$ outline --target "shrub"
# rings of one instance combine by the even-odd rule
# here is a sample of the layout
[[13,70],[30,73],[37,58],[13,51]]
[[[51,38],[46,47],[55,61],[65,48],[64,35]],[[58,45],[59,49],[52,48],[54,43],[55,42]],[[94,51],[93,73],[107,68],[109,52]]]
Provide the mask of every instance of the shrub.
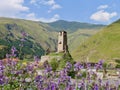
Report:
[[74,62],[72,57],[69,52],[67,52],[62,56],[64,57],[60,60],[59,65],[59,69],[60,69],[64,68],[67,62],[70,62],[72,65],[73,63]]
[[75,78],[76,72],[73,70],[68,72],[68,76],[71,76],[71,78]]
[[51,60],[50,63],[51,66],[53,71],[56,71],[59,65],[57,59],[55,59],[55,58]]
[[120,63],[120,59],[116,59],[115,61],[116,63]]
[[117,63],[116,68],[120,68],[120,64],[118,64]]

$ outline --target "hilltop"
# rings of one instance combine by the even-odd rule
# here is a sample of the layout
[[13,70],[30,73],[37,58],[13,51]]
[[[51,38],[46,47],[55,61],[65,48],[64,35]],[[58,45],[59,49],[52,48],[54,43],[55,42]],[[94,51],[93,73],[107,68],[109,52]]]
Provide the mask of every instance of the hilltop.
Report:
[[68,32],[74,32],[80,29],[87,29],[91,30],[94,29],[98,30],[104,27],[105,27],[105,25],[95,24],[85,23],[73,21],[71,21],[60,20],[50,23],[46,23],[49,25],[54,28],[56,28],[54,29],[58,31],[65,30]]

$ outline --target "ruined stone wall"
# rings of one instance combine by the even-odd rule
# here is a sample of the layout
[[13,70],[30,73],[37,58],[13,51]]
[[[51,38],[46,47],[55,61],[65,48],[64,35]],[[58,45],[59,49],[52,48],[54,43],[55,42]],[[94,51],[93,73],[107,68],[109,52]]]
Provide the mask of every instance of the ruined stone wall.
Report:
[[52,59],[55,59],[59,61],[61,58],[62,60],[62,56],[57,55],[59,56],[54,56],[44,55],[46,56],[41,56],[41,58],[40,62],[44,63],[46,61],[50,62]]

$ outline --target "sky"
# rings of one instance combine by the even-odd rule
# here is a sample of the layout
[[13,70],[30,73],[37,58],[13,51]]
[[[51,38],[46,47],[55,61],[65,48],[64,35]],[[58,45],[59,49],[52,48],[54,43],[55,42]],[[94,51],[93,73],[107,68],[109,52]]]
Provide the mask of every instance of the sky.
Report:
[[101,24],[109,24],[119,19],[120,19],[120,0],[0,0],[0,17],[4,17],[17,18],[31,20],[36,21],[49,22],[53,22],[57,20],[61,20],[74,21],[90,23]]

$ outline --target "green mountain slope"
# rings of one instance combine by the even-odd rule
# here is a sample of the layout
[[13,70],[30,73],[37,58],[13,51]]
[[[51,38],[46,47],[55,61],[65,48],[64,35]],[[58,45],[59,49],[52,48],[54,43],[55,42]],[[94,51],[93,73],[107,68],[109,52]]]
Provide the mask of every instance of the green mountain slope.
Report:
[[[13,45],[14,46],[18,49],[18,53],[20,53],[20,48],[19,44],[21,43],[20,41],[22,37],[21,32],[25,31],[28,35],[28,37],[26,37],[26,41],[24,42],[24,46],[22,50],[22,54],[24,57],[25,58],[30,58],[34,56],[32,55],[38,55],[40,56],[44,54],[46,49],[50,48],[50,51],[56,51],[57,49],[57,39],[58,31],[64,30],[68,32],[68,44],[70,52],[71,52],[81,44],[81,43],[104,27],[104,25],[99,25],[91,24],[76,22],[70,22],[61,20],[54,22],[50,23],[46,23],[38,22],[27,20],[18,19],[6,18],[1,17],[0,20],[0,58],[4,58],[6,53],[10,53],[10,49]],[[60,27],[59,25],[58,23],[60,23]],[[64,27],[65,25],[65,29]]]
[[117,21],[110,25],[106,27],[101,31],[96,34],[87,40],[86,42],[82,43],[82,45],[80,45],[77,49],[72,52],[72,55],[75,60],[84,61],[93,61],[95,62],[99,60],[99,59],[103,59],[107,62],[108,61],[112,61],[113,63],[114,59],[119,58],[120,58],[120,20]]
[[25,55],[25,57],[30,57],[34,55],[43,55],[46,49],[49,48],[53,51],[56,50],[56,45],[57,39],[56,41],[57,33],[52,30],[51,27],[46,24],[41,23],[32,21],[16,19],[4,18],[0,18],[0,46],[2,47],[4,47],[2,46],[7,47],[8,52],[10,51],[10,47],[12,46],[16,46],[18,50],[20,49],[19,44],[20,44],[20,40],[22,37],[21,32],[25,31],[28,35],[27,39],[26,37],[25,45],[23,49],[23,51]]
[[94,29],[98,29],[99,30],[101,28],[105,26],[106,25],[99,25],[86,23],[82,23],[73,21],[70,22],[70,21],[59,20],[51,23],[49,23],[47,24],[55,28],[55,30],[59,31],[64,30],[66,30],[68,32],[74,32],[78,30],[79,29],[90,29],[90,30]]
[[85,41],[90,37],[95,34],[100,30],[97,29],[80,29],[72,33],[69,33],[68,35],[68,39],[69,51],[71,52],[78,47],[79,47],[79,45],[83,43]]

